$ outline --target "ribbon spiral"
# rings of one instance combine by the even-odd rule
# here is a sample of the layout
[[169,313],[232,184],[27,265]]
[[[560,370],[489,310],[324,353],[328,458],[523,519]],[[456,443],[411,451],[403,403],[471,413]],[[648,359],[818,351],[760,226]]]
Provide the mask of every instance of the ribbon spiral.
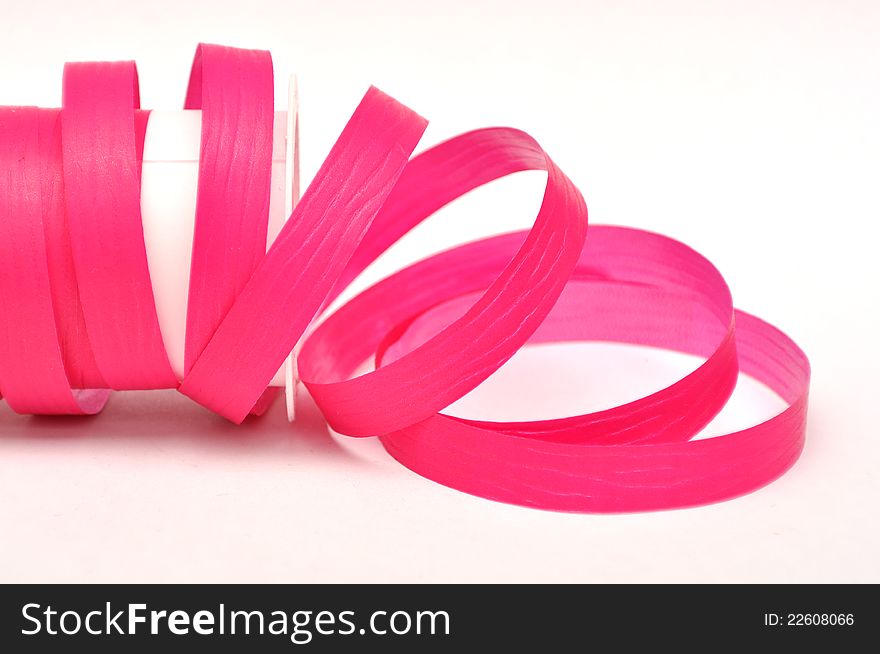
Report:
[[[327,317],[305,337],[297,358],[298,374],[331,427],[342,435],[379,437],[392,456],[418,474],[472,494],[515,504],[565,511],[604,512],[653,510],[710,503],[752,491],[779,476],[796,461],[804,442],[810,365],[802,351],[778,329],[733,307],[728,286],[713,265],[692,249],[667,237],[630,228],[598,226],[587,227],[587,209],[580,192],[531,137],[516,129],[498,128],[467,132],[410,159],[427,121],[374,87],[367,92],[278,237],[266,252],[274,107],[272,62],[269,52],[200,45],[192,69],[185,108],[202,110],[201,147],[182,381],[172,372],[160,333],[146,256],[140,210],[140,172],[148,112],[140,110],[135,63],[69,63],[64,70],[62,109],[0,107],[0,392],[14,411],[25,414],[93,414],[103,409],[111,390],[173,388],[235,422],[266,409],[275,393],[266,386],[311,325],[352,280],[400,237],[452,200],[488,182],[519,171],[538,170],[548,173],[542,204],[531,230],[476,241],[427,258],[379,282]],[[669,348],[706,358],[695,371],[659,392],[607,411],[535,422],[487,422],[448,416],[441,411],[484,381],[527,342],[607,340]],[[742,371],[776,391],[788,405],[780,414],[752,428],[710,439],[692,439],[725,405]],[[372,356],[376,370],[354,377],[358,367]]]

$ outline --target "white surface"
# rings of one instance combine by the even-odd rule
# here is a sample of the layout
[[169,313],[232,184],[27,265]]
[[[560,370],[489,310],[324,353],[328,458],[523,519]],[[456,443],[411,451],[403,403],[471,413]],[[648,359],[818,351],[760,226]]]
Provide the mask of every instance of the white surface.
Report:
[[[427,482],[398,465],[373,441],[353,442],[328,436],[319,416],[303,401],[296,425],[287,425],[281,405],[265,418],[237,428],[170,392],[115,397],[105,414],[93,420],[25,419],[0,408],[0,580],[223,581],[880,581],[877,461],[880,457],[876,410],[878,349],[877,248],[880,95],[877,72],[880,5],[873,2],[526,2],[500,1],[425,3],[406,1],[251,2],[243,21],[239,1],[120,3],[1,0],[0,104],[59,103],[61,63],[73,59],[136,58],[140,65],[144,106],[176,110],[182,101],[191,57],[198,40],[272,49],[279,74],[277,98],[284,98],[287,70],[299,72],[302,113],[303,179],[309,180],[369,82],[432,118],[425,145],[472,127],[506,123],[532,132],[584,192],[594,221],[646,227],[682,239],[713,260],[730,281],[736,303],[787,330],[810,355],[814,369],[808,439],[803,457],[788,475],[757,493],[726,503],[684,511],[616,516],[555,514],[496,504]],[[540,177],[521,174],[447,209],[377,268],[387,270],[446,244],[529,224],[539,202]],[[469,410],[522,405],[522,373],[546,386],[561,377],[579,382],[584,396],[568,400],[572,409],[618,399],[625,385],[595,350],[580,345],[560,355],[548,349],[527,352],[475,401]],[[623,373],[669,375],[668,361],[605,349]]]

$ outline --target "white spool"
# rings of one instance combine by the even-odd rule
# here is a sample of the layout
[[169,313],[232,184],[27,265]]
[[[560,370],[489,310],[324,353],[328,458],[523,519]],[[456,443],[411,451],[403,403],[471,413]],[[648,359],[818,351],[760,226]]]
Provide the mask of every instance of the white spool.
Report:
[[[151,111],[145,139],[142,179],[141,203],[145,245],[161,332],[170,363],[178,379],[183,375],[186,313],[197,190],[201,127],[201,111]],[[296,80],[291,78],[289,97],[289,112],[275,112],[270,204],[267,247],[273,242],[299,198],[297,123],[298,117],[298,102]],[[272,380],[269,386],[286,388],[288,413],[292,420],[295,375],[289,358]]]

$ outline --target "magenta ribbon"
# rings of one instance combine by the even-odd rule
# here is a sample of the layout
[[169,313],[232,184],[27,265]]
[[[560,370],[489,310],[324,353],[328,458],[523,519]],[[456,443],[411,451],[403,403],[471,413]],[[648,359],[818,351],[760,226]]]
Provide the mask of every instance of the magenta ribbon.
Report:
[[[101,411],[111,390],[174,388],[236,423],[267,408],[276,394],[266,386],[299,342],[298,374],[334,431],[353,437],[378,436],[390,454],[413,471],[453,488],[504,502],[564,511],[603,512],[654,510],[703,504],[741,495],[772,481],[792,465],[803,448],[810,366],[800,348],[773,326],[734,308],[726,281],[709,261],[676,240],[635,229],[587,224],[587,208],[580,192],[531,137],[515,129],[493,128],[463,134],[410,158],[426,127],[426,120],[375,88],[369,89],[277,238],[266,250],[272,148],[273,74],[268,52],[201,45],[194,61],[185,107],[202,110],[201,152],[186,330],[184,378],[178,382],[170,367],[159,330],[146,256],[140,212],[140,172],[148,113],[140,110],[134,63],[69,64],[65,69],[63,110],[0,107],[0,393],[17,413],[86,414]],[[613,341],[661,347],[700,356],[705,360],[695,371],[659,392],[606,411],[534,422],[487,422],[445,415],[442,410],[482,383],[528,342]],[[367,266],[408,231],[459,196],[500,177],[529,169],[547,172],[543,200],[532,229],[469,243],[420,261],[371,287],[328,316],[325,309]],[[788,407],[770,420],[734,434],[694,440],[727,401],[741,372],[752,376],[782,396]],[[353,376],[372,357],[376,369]]]

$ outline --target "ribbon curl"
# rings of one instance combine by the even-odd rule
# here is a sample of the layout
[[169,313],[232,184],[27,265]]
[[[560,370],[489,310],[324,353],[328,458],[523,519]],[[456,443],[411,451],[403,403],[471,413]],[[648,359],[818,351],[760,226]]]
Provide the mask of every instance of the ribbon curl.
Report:
[[[0,107],[0,393],[17,413],[90,414],[103,408],[110,390],[173,387],[236,423],[268,407],[276,392],[266,386],[300,340],[298,374],[335,432],[355,437],[378,436],[390,454],[413,471],[453,488],[504,502],[564,511],[603,512],[654,510],[709,503],[746,493],[773,480],[794,463],[803,447],[809,379],[808,359],[786,335],[733,306],[728,287],[715,267],[692,249],[667,237],[625,227],[587,226],[587,209],[580,192],[531,137],[517,129],[495,128],[465,133],[410,159],[427,121],[375,88],[369,89],[280,234],[266,251],[272,145],[273,89],[271,56],[266,52],[201,44],[196,52],[185,107],[202,110],[201,150],[182,381],[174,377],[161,339],[144,245],[140,211],[140,171],[148,112],[139,110],[136,69],[132,62],[66,65],[63,110]],[[662,391],[610,410],[551,420],[507,423],[471,420],[444,415],[442,410],[479,385],[528,342],[607,340],[655,346],[699,355],[706,360],[694,371]],[[328,317],[325,309],[365,268],[407,232],[452,200],[492,180],[523,170],[547,171],[543,202],[531,230],[476,241],[427,258],[375,284]],[[789,406],[779,415],[741,432],[707,439],[693,438],[725,405],[740,373],[750,374],[779,394]],[[377,364],[372,372],[352,377],[369,357]],[[323,322],[304,338],[318,316]]]

